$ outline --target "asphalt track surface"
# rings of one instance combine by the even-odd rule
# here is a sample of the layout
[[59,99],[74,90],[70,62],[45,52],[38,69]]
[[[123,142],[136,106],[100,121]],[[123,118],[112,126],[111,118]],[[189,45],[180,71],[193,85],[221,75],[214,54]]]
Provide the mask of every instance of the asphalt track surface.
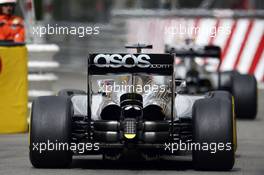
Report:
[[236,160],[235,165],[232,171],[224,172],[217,172],[195,171],[192,166],[191,157],[178,157],[170,161],[146,162],[133,162],[129,163],[125,162],[113,162],[111,163],[102,161],[102,156],[92,156],[74,157],[72,165],[70,169],[34,169],[30,163],[28,153],[28,134],[8,135],[0,135],[0,175],[69,175],[77,175],[81,174],[88,175],[124,175],[138,175],[142,174],[147,175],[147,174],[156,175],[168,175],[172,174],[183,175],[187,175],[191,174],[198,175],[210,174],[215,175],[221,174],[244,175],[264,175],[264,90],[259,90],[259,108],[258,115],[256,120],[237,120],[238,138],[238,149],[236,155]]

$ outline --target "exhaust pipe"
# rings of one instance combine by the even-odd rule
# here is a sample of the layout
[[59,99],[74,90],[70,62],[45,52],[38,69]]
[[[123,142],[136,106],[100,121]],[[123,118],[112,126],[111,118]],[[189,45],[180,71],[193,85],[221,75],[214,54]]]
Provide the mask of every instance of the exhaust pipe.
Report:
[[102,106],[101,109],[101,114],[100,112],[101,119],[106,120],[119,120],[121,115],[121,110],[120,106],[115,103],[116,102],[110,101],[105,101]]
[[160,105],[154,104],[149,104],[151,105],[147,105],[143,110],[144,116],[143,118],[146,120],[155,121],[160,120],[164,120],[165,118],[165,116],[164,111]]
[[143,118],[147,120],[154,121],[160,120],[164,120],[171,117],[171,104],[170,97],[168,97],[168,93],[165,91],[166,92],[150,93],[146,94],[144,97],[144,102],[145,102],[143,110]]

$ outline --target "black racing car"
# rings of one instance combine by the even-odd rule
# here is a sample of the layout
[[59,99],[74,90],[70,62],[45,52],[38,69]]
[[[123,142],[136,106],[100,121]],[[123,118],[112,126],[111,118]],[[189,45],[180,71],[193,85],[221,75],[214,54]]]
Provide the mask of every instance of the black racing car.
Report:
[[109,53],[91,54],[88,59],[88,75],[87,80],[88,88],[87,92],[80,90],[61,90],[57,96],[51,96],[39,97],[33,102],[30,129],[30,161],[35,168],[65,168],[71,164],[73,155],[103,155],[103,160],[130,160],[131,156],[135,153],[145,160],[159,160],[164,156],[172,156],[183,155],[188,153],[192,154],[194,169],[213,170],[231,170],[235,161],[236,139],[236,128],[232,96],[227,91],[213,91],[202,94],[179,94],[175,93],[174,58],[172,54],[144,54],[139,52],[143,48],[151,48],[151,46],[137,45],[128,48],[136,48],[139,53]]
[[[176,75],[182,75],[175,78],[178,79],[183,79],[186,81],[187,87],[181,91],[184,93],[203,93],[214,90],[224,90],[230,92],[233,96],[235,100],[235,110],[237,117],[251,119],[255,119],[257,114],[257,83],[256,79],[254,75],[245,74],[241,74],[236,71],[228,71],[222,72],[220,71],[221,59],[221,48],[217,46],[210,45],[202,47],[192,45],[191,46],[187,39],[187,43],[184,47],[180,48],[171,47],[167,45],[165,51],[167,53],[175,54],[175,56],[181,60],[181,63],[177,65],[176,71],[182,70],[183,73],[176,72]],[[218,64],[217,68],[210,68],[213,70],[208,70],[205,68],[209,65],[207,62],[213,59],[218,60]],[[203,64],[198,63],[197,59],[198,57]]]

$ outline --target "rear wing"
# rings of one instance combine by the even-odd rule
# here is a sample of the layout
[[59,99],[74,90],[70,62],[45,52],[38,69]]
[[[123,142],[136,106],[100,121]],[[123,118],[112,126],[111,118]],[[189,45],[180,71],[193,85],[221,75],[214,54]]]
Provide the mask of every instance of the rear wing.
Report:
[[123,54],[125,53],[117,54],[111,54],[108,53],[104,54],[93,54],[89,55],[88,62],[88,71],[89,75],[98,75],[111,74],[134,73],[153,74],[162,75],[166,75],[168,76],[173,74],[174,70],[174,60],[173,55],[169,54]]
[[220,67],[222,63],[221,54],[221,48],[218,46],[213,45],[209,45],[202,47],[193,46],[188,46],[185,48],[181,49],[177,49],[173,47],[166,45],[165,47],[165,51],[166,53],[175,54],[175,56],[183,59],[187,58],[188,59],[198,57],[202,58],[207,59],[208,57],[218,59],[219,61],[218,68],[217,66],[218,80],[218,85],[220,88],[221,78]]
[[[125,74],[129,73],[134,74],[151,74],[158,75],[171,76],[171,82],[175,81],[174,68],[174,56],[171,54],[149,54],[139,53],[135,54],[121,53],[103,53],[98,54],[90,54],[88,58],[88,85],[87,83],[88,91],[87,89],[88,95],[88,118],[91,122],[91,98],[92,92],[90,87],[92,84],[90,76],[93,75],[100,75],[113,74],[111,75],[120,74]],[[174,99],[175,89],[175,83],[170,84],[171,87],[172,99],[171,108],[171,120],[173,123],[174,117],[174,103],[175,97]]]
[[164,52],[174,54],[178,57],[182,58],[187,57],[202,57],[207,58],[205,57],[215,58],[220,60],[221,58],[221,48],[218,46],[210,45],[202,47],[195,47],[179,49],[172,47],[171,47],[167,45]]

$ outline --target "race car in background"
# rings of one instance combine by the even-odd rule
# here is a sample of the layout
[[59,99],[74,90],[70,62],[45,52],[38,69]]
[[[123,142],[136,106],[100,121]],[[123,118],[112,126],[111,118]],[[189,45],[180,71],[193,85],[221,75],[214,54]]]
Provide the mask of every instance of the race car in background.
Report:
[[179,60],[175,70],[176,72],[176,80],[185,80],[187,85],[182,91],[182,93],[203,93],[214,90],[224,90],[230,92],[233,96],[235,100],[235,108],[236,116],[240,118],[255,119],[257,114],[257,100],[258,96],[257,89],[257,83],[256,79],[254,75],[245,74],[241,74],[236,71],[228,71],[222,72],[220,71],[221,59],[221,48],[217,46],[208,45],[203,47],[197,46],[192,44],[190,40],[186,40],[186,45],[182,46],[174,47],[167,45],[166,44],[165,51],[167,53],[175,54],[175,58]]
[[[236,145],[236,128],[234,112],[234,105],[231,94],[226,91],[211,91],[204,94],[179,94],[175,92],[174,57],[170,54],[144,54],[139,51],[152,46],[138,45],[128,47],[137,49],[138,53],[105,53],[91,54],[88,59],[88,88],[87,92],[80,90],[62,90],[55,96],[38,97],[33,103],[30,127],[30,142],[29,151],[32,165],[37,168],[55,168],[68,167],[71,163],[73,155],[83,154],[88,155],[100,154],[106,160],[130,159],[129,152],[136,152],[143,158],[147,160],[155,160],[165,156],[172,156],[183,155],[182,153],[192,153],[194,169],[213,170],[230,170],[234,166]],[[77,149],[66,149],[68,145],[79,145],[83,143],[90,144],[89,148],[95,148],[81,152]],[[44,143],[58,143],[52,149],[48,149]],[[163,78],[164,83],[156,83],[154,77]],[[116,90],[107,88],[120,85]],[[181,144],[185,144],[185,149],[180,149]],[[60,144],[64,145],[63,149],[59,149]]]

